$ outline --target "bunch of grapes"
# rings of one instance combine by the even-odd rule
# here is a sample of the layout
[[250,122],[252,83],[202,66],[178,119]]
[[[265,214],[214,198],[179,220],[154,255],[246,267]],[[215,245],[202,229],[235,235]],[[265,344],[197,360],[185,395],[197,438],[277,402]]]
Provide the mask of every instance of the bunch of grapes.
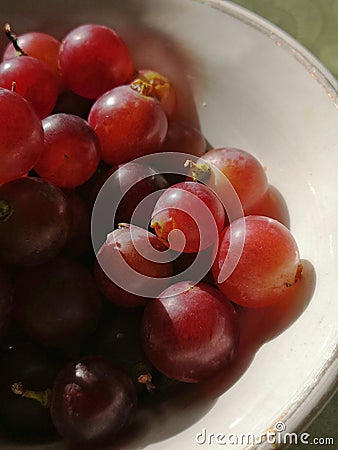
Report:
[[61,42],[44,33],[30,32],[17,37],[8,24],[4,32],[10,40],[0,67],[0,236],[0,422],[8,433],[27,437],[59,434],[72,443],[98,445],[113,439],[132,422],[139,404],[171,395],[173,389],[186,383],[200,383],[229,368],[236,357],[241,338],[239,311],[243,308],[261,308],[283,302],[301,278],[302,266],[296,242],[287,227],[286,219],[268,183],[265,170],[256,158],[244,150],[226,147],[207,150],[207,143],[200,130],[182,119],[182,105],[177,88],[166,75],[147,67],[135,67],[131,53],[121,37],[107,26],[89,24],[73,29]]

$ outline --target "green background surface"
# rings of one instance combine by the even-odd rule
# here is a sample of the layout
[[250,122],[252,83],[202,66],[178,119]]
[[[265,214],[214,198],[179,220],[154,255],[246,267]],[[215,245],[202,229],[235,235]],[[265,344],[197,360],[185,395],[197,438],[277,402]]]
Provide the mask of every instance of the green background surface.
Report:
[[[233,2],[242,6],[252,11],[268,20],[295,38],[315,55],[331,72],[338,80],[338,0],[233,0]],[[336,440],[334,445],[291,445],[290,449],[307,449],[311,448],[330,449],[338,449],[338,394],[336,394],[318,417],[313,422],[306,431],[313,437],[332,437]]]
[[234,0],[234,3],[241,5],[267,19],[294,37],[314,54],[332,73],[338,79],[338,0]]

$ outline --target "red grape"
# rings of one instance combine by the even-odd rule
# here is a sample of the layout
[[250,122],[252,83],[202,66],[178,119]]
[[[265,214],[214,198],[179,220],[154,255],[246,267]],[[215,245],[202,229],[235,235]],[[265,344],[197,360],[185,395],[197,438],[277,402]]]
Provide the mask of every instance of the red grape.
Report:
[[217,243],[219,232],[223,229],[225,218],[225,212],[222,204],[216,196],[208,187],[196,182],[183,182],[172,186],[164,192],[156,203],[152,216],[151,227],[155,229],[157,236],[167,243],[168,246],[174,250],[190,253],[197,252],[205,249]]
[[170,279],[173,270],[171,262],[166,262],[166,247],[157,237],[145,230],[133,225],[125,225],[121,228],[116,230],[109,234],[106,241],[101,248],[97,256],[99,263],[95,267],[95,276],[98,286],[105,297],[112,302],[125,307],[132,307],[144,305],[150,297],[155,297],[170,284]]
[[44,132],[44,149],[34,169],[40,176],[63,188],[74,188],[82,184],[90,178],[95,172],[100,160],[100,150],[98,141],[94,132],[85,120],[77,116],[69,114],[56,114],[46,118],[42,121]]
[[0,392],[1,400],[0,417],[7,431],[11,432],[14,437],[31,435],[30,437],[53,433],[53,427],[50,416],[49,405],[52,385],[55,377],[60,369],[60,362],[50,355],[30,343],[22,343],[11,348],[4,353],[0,359]]
[[41,119],[51,113],[56,103],[58,92],[58,88],[57,79],[44,62],[36,58],[29,56],[21,56],[0,63],[0,86],[10,90],[15,82],[15,91],[27,100],[32,106]]
[[[61,43],[49,34],[38,32],[28,32],[17,37],[17,44],[25,54],[38,59],[42,61],[46,64],[57,79],[60,89],[62,86],[61,75],[58,66],[58,56]],[[3,56],[3,61],[11,59],[20,55],[19,54],[11,42],[5,50]]]
[[96,329],[101,307],[100,296],[90,272],[80,263],[62,258],[58,258],[46,264],[24,270],[17,279],[15,287],[15,317],[24,331],[39,343],[62,349],[75,349],[78,344]]
[[[202,158],[194,164],[192,172],[195,177],[205,183],[221,196],[221,191],[224,187],[224,183],[222,179],[222,174],[225,175],[235,190],[242,205],[244,213],[252,206],[263,197],[268,188],[268,183],[266,174],[264,169],[258,160],[252,155],[244,150],[233,148],[219,148],[211,150],[204,154]],[[212,166],[214,166],[220,170],[213,170]]]
[[104,93],[109,90],[128,81],[133,73],[134,69],[130,53],[127,47],[119,35],[113,30],[104,26],[91,24],[87,24],[74,29],[63,39],[60,50],[59,57],[59,64],[62,76],[69,88],[77,94],[84,97],[91,98],[97,98]]
[[69,363],[58,375],[53,386],[51,408],[52,420],[58,432],[69,441],[79,443],[92,443],[96,441],[102,441],[113,436],[130,423],[136,410],[137,400],[136,392],[131,380],[125,371],[118,365],[109,359],[102,356],[87,356],[79,360]]
[[[230,300],[242,306],[253,307],[267,306],[283,299],[287,290],[297,282],[301,275],[302,267],[296,242],[289,230],[282,224],[273,219],[261,216],[249,216],[235,221],[224,231],[213,268],[213,274],[219,288]],[[237,265],[229,277],[224,280],[224,273],[226,266],[226,259],[229,254],[231,258],[230,244],[240,243],[244,240],[244,246]],[[243,219],[246,223],[243,228]]]
[[0,255],[3,260],[11,264],[26,266],[40,264],[57,255],[65,244],[68,238],[70,217],[67,203],[64,195],[59,188],[46,180],[30,177],[26,177],[9,182],[0,187]]
[[143,345],[146,355],[156,368],[169,377],[184,382],[198,382],[211,376],[216,372],[226,366],[233,357],[239,341],[239,328],[236,313],[230,302],[215,288],[203,283],[196,284],[188,281],[175,284],[166,289],[158,298],[148,303],[145,309],[142,324],[142,335]]
[[167,129],[167,120],[166,115],[158,100],[149,96],[144,95],[136,91],[129,86],[120,86],[106,93],[95,102],[90,112],[88,119],[89,123],[93,128],[97,134],[101,145],[102,159],[112,166],[127,162],[144,155],[160,151],[166,135]]
[[39,119],[36,114],[26,100],[19,95],[7,89],[0,88],[0,120],[2,124],[0,131],[0,185],[7,182],[21,177],[31,170],[37,161],[43,149],[43,130]]

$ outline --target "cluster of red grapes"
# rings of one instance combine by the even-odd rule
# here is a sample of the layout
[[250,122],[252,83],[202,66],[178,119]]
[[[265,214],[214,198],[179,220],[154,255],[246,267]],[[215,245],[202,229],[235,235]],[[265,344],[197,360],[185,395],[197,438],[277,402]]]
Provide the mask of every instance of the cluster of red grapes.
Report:
[[[239,307],[262,307],[281,301],[301,276],[302,268],[296,242],[283,222],[262,165],[249,152],[232,148],[206,150],[207,144],[200,130],[177,118],[180,103],[175,86],[165,75],[147,68],[135,68],[129,49],[118,34],[106,26],[84,25],[71,31],[61,42],[44,33],[32,32],[17,37],[7,24],[4,30],[10,41],[0,65],[0,311],[0,424],[15,436],[39,436],[56,431],[70,442],[92,444],[111,439],[131,422],[139,403],[169,392],[178,382],[195,383],[208,379],[231,364],[239,344],[240,329],[237,311]],[[122,198],[96,256],[90,237],[91,213],[99,191],[114,177],[113,194]],[[189,153],[177,173],[172,166],[166,175],[136,159],[151,154]],[[201,257],[207,269],[202,275],[185,270]],[[140,204],[150,196],[152,205],[138,213]],[[107,203],[100,213],[110,212]]]

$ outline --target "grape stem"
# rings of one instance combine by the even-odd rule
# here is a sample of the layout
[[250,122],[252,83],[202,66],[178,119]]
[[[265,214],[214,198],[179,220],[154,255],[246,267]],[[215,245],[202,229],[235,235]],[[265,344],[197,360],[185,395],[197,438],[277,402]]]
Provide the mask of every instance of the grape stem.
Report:
[[34,391],[25,389],[22,382],[12,383],[11,389],[14,394],[19,395],[22,397],[35,400],[39,402],[46,409],[50,407],[51,399],[51,389],[47,389],[43,391]]
[[191,175],[194,181],[202,182],[207,181],[210,177],[212,172],[211,168],[207,163],[203,163],[197,164],[194,161],[190,160],[186,160],[185,164],[184,162],[184,167],[188,167],[193,170],[191,170]]
[[141,384],[144,384],[148,392],[149,392],[153,391],[156,387],[155,386],[152,382],[152,378],[151,374],[147,373],[148,374],[140,374],[142,375],[138,376],[137,382]]
[[11,28],[10,24],[6,23],[4,27],[4,30],[7,37],[13,45],[15,49],[18,54],[18,56],[28,56],[21,48],[18,44],[18,39],[16,35],[11,29]]

